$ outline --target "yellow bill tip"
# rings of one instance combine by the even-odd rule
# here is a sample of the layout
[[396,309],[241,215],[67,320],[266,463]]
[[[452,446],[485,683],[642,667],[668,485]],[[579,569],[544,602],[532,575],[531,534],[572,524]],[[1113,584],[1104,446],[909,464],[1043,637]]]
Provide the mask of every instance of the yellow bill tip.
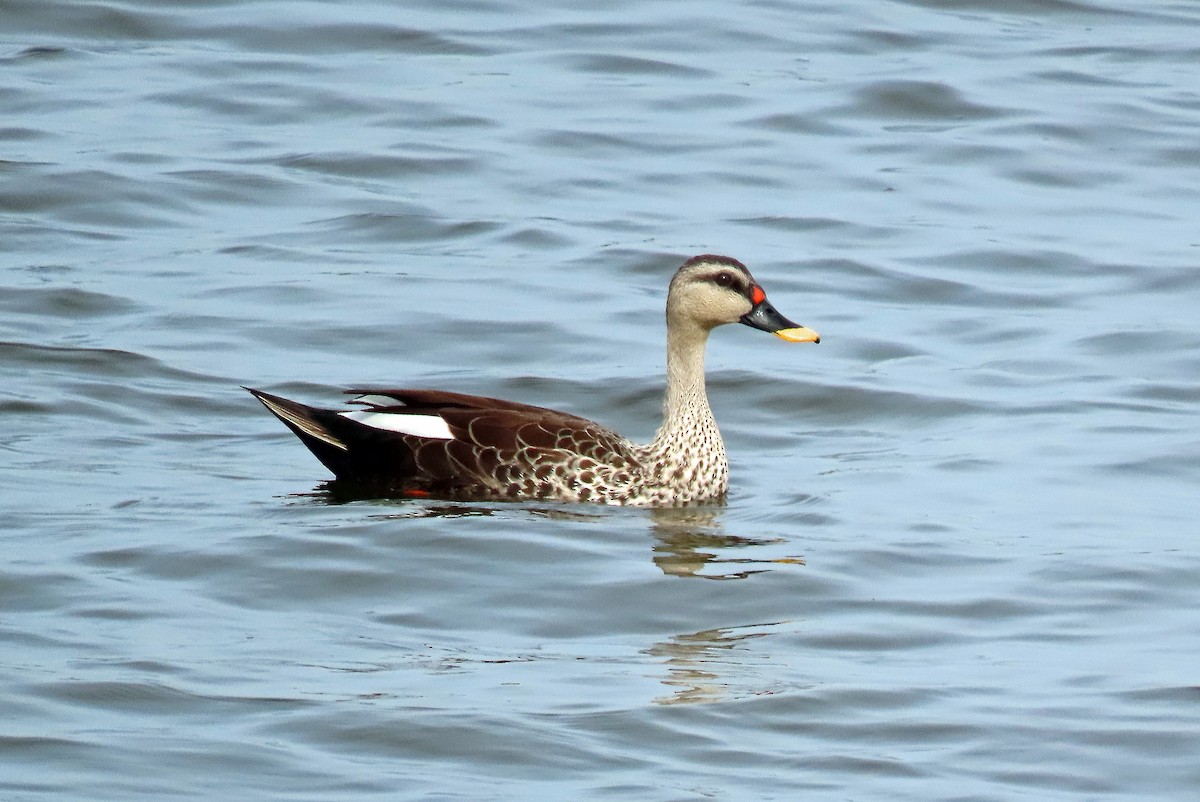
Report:
[[805,342],[820,343],[820,335],[813,330],[806,327],[801,326],[799,327],[781,329],[772,333],[788,342]]

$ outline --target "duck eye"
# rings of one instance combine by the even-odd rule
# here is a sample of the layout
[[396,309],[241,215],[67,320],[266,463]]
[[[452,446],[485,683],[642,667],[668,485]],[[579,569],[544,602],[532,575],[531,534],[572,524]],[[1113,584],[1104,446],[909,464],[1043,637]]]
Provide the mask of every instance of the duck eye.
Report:
[[723,287],[728,287],[732,285],[734,281],[732,274],[728,272],[722,271],[715,276],[715,283]]

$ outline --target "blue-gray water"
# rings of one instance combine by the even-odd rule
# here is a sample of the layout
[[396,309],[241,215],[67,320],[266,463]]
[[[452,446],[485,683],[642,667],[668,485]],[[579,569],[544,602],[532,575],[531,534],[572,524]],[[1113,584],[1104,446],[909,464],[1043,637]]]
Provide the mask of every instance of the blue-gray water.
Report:
[[[1197,799],[1200,769],[1200,5],[1132,0],[686,3],[530,4],[501,0],[461,3],[2,1],[0,14],[0,794],[5,800],[164,799],[1060,800]],[[337,404],[345,384],[427,385],[568,408],[645,439],[659,415],[665,280],[687,255],[716,251],[746,260],[783,313],[823,333],[821,346],[791,346],[740,326],[716,332],[709,352],[710,392],[731,453],[733,490],[726,508],[678,513],[571,506],[334,502],[318,489],[325,470],[238,385],[263,386],[313,403]]]

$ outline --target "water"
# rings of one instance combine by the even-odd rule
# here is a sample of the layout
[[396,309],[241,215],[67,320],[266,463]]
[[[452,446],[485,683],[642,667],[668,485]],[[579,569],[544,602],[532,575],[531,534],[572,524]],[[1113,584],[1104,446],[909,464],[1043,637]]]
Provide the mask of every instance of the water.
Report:
[[[1200,561],[1197,557],[1200,463],[1199,10],[1184,2],[619,4],[596,10],[510,3],[336,4],[250,0],[238,3],[0,3],[0,545],[0,790],[5,799],[1194,799],[1200,783]],[[332,405],[346,384],[424,385],[509,397],[586,414],[635,437],[651,436],[660,406],[664,283],[683,257],[709,250],[746,260],[781,312],[823,333],[821,346],[790,346],[743,328],[718,331],[709,350],[710,393],[732,457],[732,492],[727,507],[679,513],[574,506],[340,502],[322,492],[323,469],[238,384]]]

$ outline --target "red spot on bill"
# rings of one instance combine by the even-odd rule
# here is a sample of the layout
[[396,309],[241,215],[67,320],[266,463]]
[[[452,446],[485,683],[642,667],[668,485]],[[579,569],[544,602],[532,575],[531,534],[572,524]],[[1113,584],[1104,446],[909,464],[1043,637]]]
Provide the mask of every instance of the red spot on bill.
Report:
[[752,288],[752,302],[756,305],[763,302],[766,298],[766,294],[762,288],[756,284]]

